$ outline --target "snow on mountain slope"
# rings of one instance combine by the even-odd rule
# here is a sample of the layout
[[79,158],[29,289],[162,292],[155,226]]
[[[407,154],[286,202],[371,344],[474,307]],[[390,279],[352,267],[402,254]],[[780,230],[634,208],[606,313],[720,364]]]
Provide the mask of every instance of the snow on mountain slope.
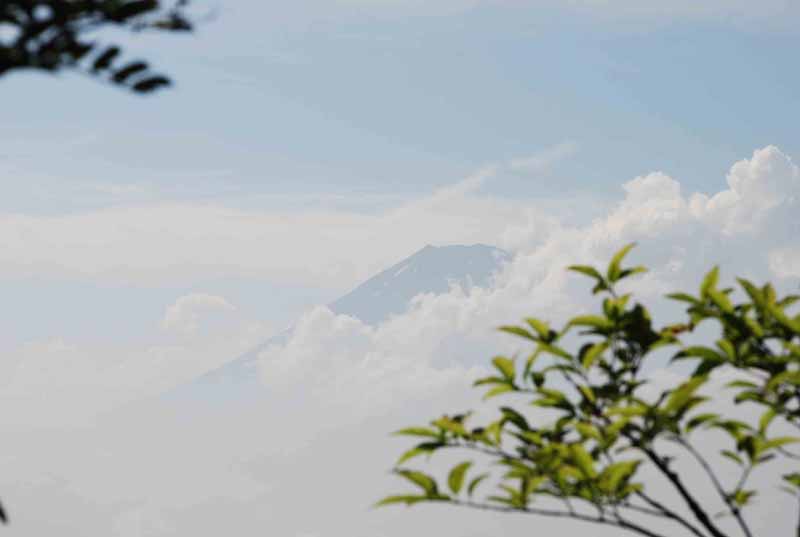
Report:
[[[492,275],[510,258],[508,253],[491,246],[477,244],[435,247],[430,245],[361,284],[352,291],[329,305],[333,312],[354,317],[373,325],[406,311],[411,300],[418,295],[428,293],[440,294],[448,291],[452,285],[487,287],[491,282]],[[202,376],[190,384],[180,388],[172,395],[188,395],[207,399],[226,398],[236,393],[240,397],[248,392],[247,388],[259,384],[258,355],[269,346],[284,342],[292,329],[285,333],[274,337],[229,363]]]

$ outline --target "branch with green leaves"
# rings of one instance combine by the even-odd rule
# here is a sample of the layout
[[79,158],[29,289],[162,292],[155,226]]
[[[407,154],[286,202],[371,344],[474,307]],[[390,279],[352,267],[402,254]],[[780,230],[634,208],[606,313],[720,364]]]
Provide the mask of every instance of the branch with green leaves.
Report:
[[0,3],[0,23],[4,26],[5,34],[0,40],[0,76],[13,71],[32,69],[49,72],[56,72],[69,69],[88,74],[117,86],[126,88],[138,93],[149,93],[170,85],[170,78],[152,71],[148,63],[140,60],[120,62],[121,49],[114,45],[103,45],[93,39],[96,31],[107,28],[118,28],[132,31],[187,32],[192,30],[193,24],[187,13],[188,0],[175,0],[170,3],[157,0],[11,0]]
[[[746,301],[733,303],[733,289],[718,289],[719,270],[714,269],[703,279],[698,297],[679,292],[669,297],[688,304],[686,322],[656,329],[646,308],[618,290],[620,281],[645,271],[644,267],[621,266],[633,244],[615,254],[604,273],[588,265],[569,268],[594,280],[593,294],[602,296],[601,314],[575,316],[557,331],[542,319],[528,318],[522,326],[502,326],[500,330],[524,339],[533,348],[524,359],[497,356],[491,361],[496,373],[474,383],[487,389],[485,399],[503,397],[517,403],[500,407],[498,418],[474,427],[469,413],[440,417],[428,426],[403,429],[396,434],[421,439],[399,458],[395,472],[418,488],[417,492],[386,497],[379,505],[433,502],[506,512],[519,512],[615,526],[631,532],[652,537],[663,527],[671,536],[682,533],[699,537],[727,537],[732,534],[718,524],[718,505],[704,505],[696,486],[677,471],[672,457],[663,452],[665,441],[677,442],[711,480],[724,510],[735,519],[742,536],[753,537],[743,513],[758,492],[748,487],[749,477],[765,463],[791,460],[790,444],[800,441],[797,437],[768,434],[774,423],[781,422],[784,429],[800,424],[800,315],[791,316],[788,310],[799,298],[791,296],[779,298],[771,285],[760,287],[739,279]],[[700,394],[712,375],[721,368],[736,371],[745,379],[728,384],[732,403],[758,405],[763,409],[758,423],[748,423],[723,412],[700,412],[710,397]],[[642,374],[643,365],[660,351],[673,347],[673,361],[696,360],[695,369],[683,382],[648,399],[643,392],[649,381]],[[471,452],[489,465],[489,470],[472,475],[476,460],[464,460],[449,471],[445,488],[432,476],[406,467],[408,462],[443,451]],[[742,467],[735,483],[722,483],[707,454],[697,450],[694,436],[718,430],[730,441],[719,454]],[[704,322],[717,322],[721,335],[714,346],[686,346],[679,339]],[[683,502],[676,506],[655,496],[655,483],[644,483],[643,468],[650,467]],[[784,475],[784,489],[800,497],[800,479],[795,472]],[[543,408],[552,418],[545,424],[538,423],[523,408]],[[497,491],[481,496],[479,492],[493,481]],[[659,527],[645,522],[659,518]]]

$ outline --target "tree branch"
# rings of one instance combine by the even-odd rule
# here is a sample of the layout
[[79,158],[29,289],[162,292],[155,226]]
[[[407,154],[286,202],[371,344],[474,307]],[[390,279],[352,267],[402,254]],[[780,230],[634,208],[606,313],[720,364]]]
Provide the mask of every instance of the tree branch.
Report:
[[[746,537],[752,537],[752,534],[741,513],[741,510],[731,501],[730,496],[726,491],[710,465],[705,459],[689,442],[682,438],[678,438],[678,443],[690,452],[709,477],[718,493],[735,518]],[[739,482],[743,484],[750,472],[746,470]]]
[[662,504],[646,495],[645,493],[640,491],[636,493],[637,496],[668,518],[674,520],[686,528],[692,533],[698,537],[706,537],[701,531],[678,514]]
[[602,516],[595,517],[580,513],[537,508],[504,506],[468,501],[453,500],[450,503],[460,506],[484,510],[507,513],[517,513],[532,514],[546,517],[557,518],[570,518],[581,521],[605,525],[609,525],[619,527],[646,537],[668,537],[657,533],[619,517],[615,520],[606,518]]
[[656,467],[671,483],[687,505],[687,506],[698,521],[713,537],[727,537],[714,523],[706,512],[692,495],[683,483],[678,474],[671,470],[666,462],[655,452],[650,448],[642,446],[639,442],[633,441],[634,445],[640,449]]

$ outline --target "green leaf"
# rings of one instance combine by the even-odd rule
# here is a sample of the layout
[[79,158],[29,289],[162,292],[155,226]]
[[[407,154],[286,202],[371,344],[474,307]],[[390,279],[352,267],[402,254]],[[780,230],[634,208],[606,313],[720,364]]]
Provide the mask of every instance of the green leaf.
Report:
[[725,361],[724,357],[714,350],[710,348],[702,346],[690,346],[680,351],[673,357],[673,361],[675,360],[687,358],[698,358],[714,362],[721,363]]
[[735,453],[729,450],[722,450],[721,453],[722,455],[736,463],[741,466],[744,465],[744,460]]
[[501,356],[497,356],[491,361],[495,367],[507,380],[512,381],[514,380],[516,374],[516,370],[514,361],[508,358]]
[[484,473],[472,479],[469,484],[467,490],[468,495],[471,497],[477,488],[485,479],[489,477],[489,473]]
[[399,466],[411,459],[421,455],[430,455],[438,449],[447,445],[442,442],[431,442],[420,444],[410,449],[401,455],[401,456],[395,464],[395,466]]
[[732,499],[734,503],[740,507],[746,505],[751,498],[756,495],[756,491],[748,491],[740,489],[741,490],[737,490]]
[[589,423],[583,422],[579,422],[575,424],[575,426],[579,433],[585,438],[590,438],[598,440],[602,439],[602,436],[598,428],[593,425]]
[[514,335],[533,341],[538,341],[540,340],[527,330],[518,326],[508,325],[506,326],[502,326],[498,328],[499,331],[507,333]]
[[601,480],[607,480],[608,487],[610,491],[615,492],[620,488],[620,485],[624,484],[636,471],[641,461],[636,460],[618,462],[610,465],[602,472]]
[[787,482],[800,489],[800,473],[794,471],[794,473],[783,475],[782,478]]
[[790,437],[787,436],[783,437],[777,437],[770,440],[764,443],[764,447],[762,451],[777,448],[786,445],[800,442],[800,438],[796,437]]
[[583,368],[587,370],[591,368],[599,357],[608,349],[610,344],[608,340],[603,342],[597,343],[588,348],[581,359]]
[[721,339],[716,342],[718,347],[727,355],[728,359],[732,360],[736,360],[736,351],[734,346],[732,342],[726,339]]
[[486,393],[483,398],[485,400],[516,390],[511,384],[506,384],[504,385],[499,385],[493,388]]
[[580,273],[593,278],[599,281],[604,281],[603,276],[593,267],[585,265],[573,265],[568,267],[568,270]]
[[458,494],[462,487],[467,470],[472,466],[472,462],[466,461],[454,467],[450,472],[448,476],[448,485],[453,494]]
[[596,470],[594,468],[594,461],[590,455],[581,444],[572,444],[569,448],[571,457],[575,464],[585,477],[590,479],[597,476]]
[[436,431],[427,428],[421,427],[411,427],[402,429],[393,433],[394,435],[403,436],[417,436],[426,437],[439,438],[440,434]]
[[435,480],[431,477],[421,472],[416,471],[399,469],[394,472],[423,489],[428,497],[438,496],[438,489]]
[[719,267],[715,266],[704,278],[701,284],[700,290],[700,294],[702,298],[708,298],[708,294],[710,290],[716,288],[718,282],[719,276]]
[[607,269],[607,277],[609,281],[613,283],[620,279],[621,275],[621,263],[624,258],[636,245],[635,243],[630,243],[617,252],[612,258]]
[[774,409],[770,408],[765,412],[762,415],[759,421],[759,433],[763,436],[766,432],[770,424],[776,416],[777,414]]
[[549,339],[550,333],[550,328],[548,323],[542,321],[535,318],[526,318],[525,320],[530,327],[534,329],[542,340],[546,340]]
[[543,343],[540,343],[538,348],[543,352],[571,361],[573,357],[566,351],[556,346]]
[[671,413],[682,410],[685,406],[691,402],[694,392],[707,381],[707,377],[695,377],[682,384],[670,394],[664,407],[666,412]]
[[694,429],[703,424],[716,419],[719,417],[717,414],[709,413],[705,413],[694,417],[687,422],[686,429],[688,432]]
[[604,317],[595,315],[584,315],[582,316],[576,316],[569,321],[568,326],[587,326],[603,330],[610,328],[612,325],[610,321]]
[[694,297],[688,294],[678,292],[680,293],[672,293],[667,295],[667,298],[678,301],[687,302],[694,305],[697,305],[701,303],[701,301]]
[[374,507],[380,507],[395,504],[402,503],[408,506],[424,501],[428,499],[426,496],[410,495],[396,495],[394,496],[389,496],[381,500],[374,505]]

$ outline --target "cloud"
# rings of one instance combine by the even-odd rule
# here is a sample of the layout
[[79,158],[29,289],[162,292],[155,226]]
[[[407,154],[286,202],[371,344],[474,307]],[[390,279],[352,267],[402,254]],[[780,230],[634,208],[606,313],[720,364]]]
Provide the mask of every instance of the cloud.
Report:
[[193,293],[179,298],[171,305],[167,309],[161,322],[161,326],[166,330],[191,335],[196,335],[202,316],[215,312],[229,312],[237,309],[223,297],[199,293]]
[[512,159],[509,163],[509,167],[512,171],[529,174],[540,174],[549,170],[552,166],[561,161],[574,155],[578,150],[578,145],[574,142],[564,142],[545,149],[535,154],[525,157],[520,157]]
[[[709,195],[685,192],[679,181],[656,171],[625,182],[619,200],[602,216],[581,225],[559,211],[479,196],[482,181],[500,176],[502,163],[465,181],[378,216],[335,216],[318,244],[345,245],[376,233],[375,243],[367,239],[360,247],[381,249],[379,233],[386,233],[387,250],[413,243],[402,234],[425,236],[425,228],[462,237],[484,235],[488,242],[503,242],[517,254],[489,288],[453,288],[445,294],[416,296],[405,313],[374,326],[317,306],[303,315],[287,338],[264,349],[259,358],[265,387],[260,396],[223,403],[210,399],[206,409],[174,407],[159,400],[120,410],[102,421],[89,411],[123,389],[141,398],[179,382],[197,358],[223,352],[229,333],[215,335],[218,347],[211,349],[202,331],[151,352],[85,352],[86,346],[64,339],[39,344],[11,355],[15,373],[1,395],[9,403],[1,416],[7,430],[20,431],[4,447],[0,470],[10,484],[0,492],[16,501],[23,534],[46,535],[54,519],[85,534],[170,534],[213,535],[236,529],[238,536],[258,534],[397,537],[428,532],[432,526],[445,537],[524,533],[533,521],[542,533],[586,531],[587,526],[520,517],[429,509],[370,512],[365,507],[399,485],[385,474],[402,445],[385,437],[390,431],[446,413],[480,406],[479,393],[468,386],[493,354],[527,350],[521,342],[497,334],[494,327],[532,315],[559,322],[569,315],[598,307],[588,294],[589,282],[564,270],[572,262],[600,264],[625,242],[639,241],[630,261],[649,265],[653,270],[627,287],[654,305],[656,319],[665,320],[676,312],[658,297],[665,292],[697,286],[701,272],[720,262],[726,281],[738,273],[758,280],[773,279],[782,287],[797,287],[795,167],[787,155],[767,147],[731,168],[726,186]],[[761,534],[775,533],[780,510],[789,508],[788,501],[767,491],[751,518]],[[30,401],[41,394],[37,412],[84,416],[84,428],[30,432],[40,422],[32,419]],[[194,229],[199,238],[208,233],[207,248],[225,247],[217,235],[234,241],[232,230],[257,234],[260,216],[235,227]],[[176,311],[194,311],[194,302],[226,308],[218,297],[175,302]],[[101,386],[105,391],[77,411],[70,398]],[[297,248],[299,263],[323,258],[328,249],[310,254]],[[212,221],[224,227],[245,213],[234,211]],[[264,259],[242,255],[236,262],[264,267]],[[674,372],[654,371],[654,382],[674,379]],[[377,227],[366,232],[346,219]],[[50,416],[54,423],[71,423],[60,415]],[[191,325],[191,313],[174,316]],[[258,338],[240,338],[237,349]],[[202,264],[211,258],[200,255],[194,262]],[[191,242],[190,225],[181,231]],[[444,468],[438,458],[429,468]]]
[[509,223],[522,219],[522,203],[479,195],[481,184],[497,174],[491,167],[473,176],[421,197],[373,214],[355,211],[270,211],[242,210],[216,205],[150,205],[114,208],[60,216],[42,216],[0,213],[0,279],[36,277],[150,285],[175,284],[188,285],[217,278],[242,278],[288,285],[344,289],[427,244],[492,242]]

